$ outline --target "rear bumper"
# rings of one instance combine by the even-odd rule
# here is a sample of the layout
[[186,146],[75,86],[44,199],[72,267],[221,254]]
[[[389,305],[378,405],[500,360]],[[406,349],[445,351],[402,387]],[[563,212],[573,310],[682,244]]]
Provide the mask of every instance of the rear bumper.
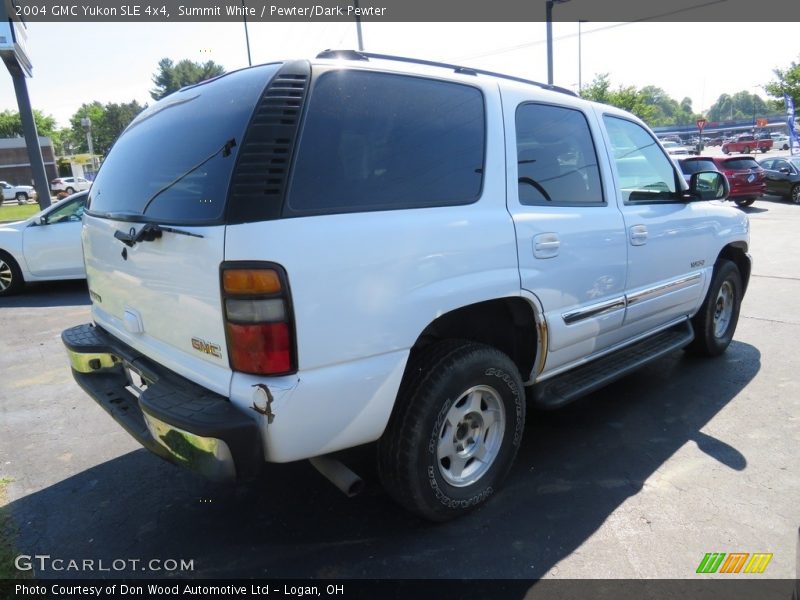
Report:
[[[94,325],[85,324],[63,331],[62,336],[76,382],[130,434],[146,448],[164,459],[197,472],[213,480],[226,481],[248,479],[257,475],[264,462],[258,425],[255,420],[235,406],[226,398],[202,387],[153,362]],[[147,384],[139,394],[133,387],[128,375],[130,371],[138,373]]]

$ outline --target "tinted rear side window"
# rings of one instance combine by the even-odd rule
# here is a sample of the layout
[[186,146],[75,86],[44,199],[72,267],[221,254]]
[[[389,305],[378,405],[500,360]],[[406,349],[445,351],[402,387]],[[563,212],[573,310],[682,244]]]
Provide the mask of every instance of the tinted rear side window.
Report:
[[426,207],[470,203],[478,199],[482,188],[485,135],[483,96],[478,89],[465,85],[400,75],[342,70],[321,74],[311,94],[294,165],[285,214],[291,215],[315,214]]
[[587,120],[581,111],[569,108],[528,103],[518,106],[516,113],[516,124],[519,197],[520,203],[525,205],[572,204],[589,204],[599,205],[603,203],[603,193],[595,150]]

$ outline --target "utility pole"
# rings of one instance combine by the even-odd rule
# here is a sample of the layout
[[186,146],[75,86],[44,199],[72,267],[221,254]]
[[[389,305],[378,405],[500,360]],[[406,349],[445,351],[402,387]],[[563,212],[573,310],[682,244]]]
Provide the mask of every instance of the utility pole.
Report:
[[[248,62],[248,66],[252,66],[251,53],[250,48],[249,35],[246,14],[246,9],[243,13],[244,30],[245,30],[246,43]],[[245,1],[241,0],[243,9],[245,8]]]
[[358,0],[353,0],[357,33],[358,51],[364,51],[361,23],[359,12],[359,5]]

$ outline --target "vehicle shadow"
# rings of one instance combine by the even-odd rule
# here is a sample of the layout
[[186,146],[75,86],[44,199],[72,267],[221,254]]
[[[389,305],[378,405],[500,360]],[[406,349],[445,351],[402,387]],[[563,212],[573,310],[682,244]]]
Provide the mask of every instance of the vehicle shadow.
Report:
[[0,298],[0,307],[13,307],[18,308],[25,307],[36,308],[66,306],[87,306],[91,303],[85,279],[60,281],[28,283],[22,292],[16,295]]
[[[761,352],[746,343],[734,342],[722,359],[698,359],[676,352],[572,405],[555,412],[531,411],[520,453],[504,488],[483,508],[455,522],[431,525],[397,508],[378,485],[369,446],[350,452],[350,464],[364,475],[368,487],[363,494],[350,500],[324,480],[307,462],[268,466],[261,481],[232,488],[214,485],[167,464],[140,449],[94,467],[8,505],[20,531],[17,550],[26,554],[42,554],[69,559],[178,559],[193,560],[193,571],[173,573],[127,570],[102,574],[106,577],[161,577],[414,578],[539,578],[593,534],[625,500],[641,491],[646,481],[680,448],[691,441],[708,456],[708,469],[720,463],[746,477],[747,459],[735,447],[735,440],[719,440],[700,430],[759,373]],[[92,573],[39,571],[37,577],[86,577]]]

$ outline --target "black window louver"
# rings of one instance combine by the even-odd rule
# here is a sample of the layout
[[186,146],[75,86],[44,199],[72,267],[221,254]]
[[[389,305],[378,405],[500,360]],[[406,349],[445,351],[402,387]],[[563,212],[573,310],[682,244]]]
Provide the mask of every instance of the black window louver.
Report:
[[235,223],[279,218],[284,200],[288,179],[290,165],[310,76],[310,64],[306,61],[295,61],[284,65],[265,89],[254,112],[240,149],[231,182],[228,205],[228,223]]

